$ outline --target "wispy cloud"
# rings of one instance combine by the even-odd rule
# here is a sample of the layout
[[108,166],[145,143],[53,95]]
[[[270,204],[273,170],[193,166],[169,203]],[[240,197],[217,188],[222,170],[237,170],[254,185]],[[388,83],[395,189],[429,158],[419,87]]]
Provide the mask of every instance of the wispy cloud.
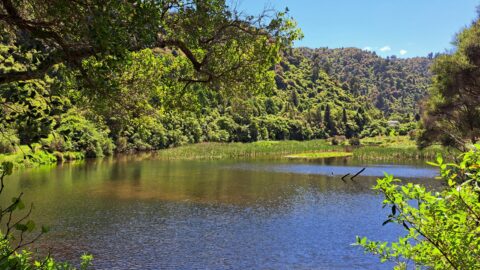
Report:
[[368,46],[367,46],[363,48],[363,50],[368,51],[373,51],[373,48]]
[[399,53],[401,54],[399,55],[404,55],[408,53],[408,51],[403,49],[402,50],[401,49]]
[[386,52],[391,51],[391,47],[387,45],[388,46],[385,46],[381,48],[380,49],[381,52]]

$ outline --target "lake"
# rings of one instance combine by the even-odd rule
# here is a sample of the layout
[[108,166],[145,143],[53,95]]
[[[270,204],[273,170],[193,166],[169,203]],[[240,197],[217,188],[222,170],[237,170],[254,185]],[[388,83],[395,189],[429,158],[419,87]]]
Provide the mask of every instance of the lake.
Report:
[[[35,245],[45,251],[50,251],[57,258],[77,261],[81,254],[87,252],[94,255],[95,269],[391,269],[391,265],[379,263],[378,259],[351,245],[357,235],[366,236],[374,240],[395,240],[402,231],[393,224],[381,226],[390,209],[382,209],[382,198],[370,190],[377,178],[388,172],[400,177],[432,185],[436,171],[420,161],[398,165],[366,163],[353,159],[337,159],[315,162],[284,160],[249,160],[177,161],[159,160],[152,156],[142,158],[134,155],[108,159],[91,160],[81,164],[68,164],[50,168],[41,168],[17,172],[7,180],[7,199],[24,190],[24,199],[35,203],[34,218],[37,223],[50,225],[52,230]],[[341,176],[348,173],[354,174],[364,167],[368,168],[353,180],[342,181]]]

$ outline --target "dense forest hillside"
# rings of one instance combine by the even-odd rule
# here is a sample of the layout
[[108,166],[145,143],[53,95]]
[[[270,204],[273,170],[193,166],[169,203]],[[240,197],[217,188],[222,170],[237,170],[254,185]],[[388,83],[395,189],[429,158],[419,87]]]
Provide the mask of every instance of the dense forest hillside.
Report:
[[[82,152],[88,156],[97,156],[117,152],[159,149],[191,143],[210,141],[223,142],[248,142],[260,140],[303,140],[329,138],[340,135],[349,138],[374,136],[394,133],[404,135],[416,128],[417,103],[425,94],[430,79],[428,68],[431,60],[426,58],[398,59],[392,57],[385,59],[372,53],[356,49],[313,49],[300,48],[286,50],[275,68],[259,77],[261,89],[237,89],[235,85],[186,84],[171,78],[179,74],[191,72],[182,54],[174,50],[148,50],[132,53],[130,62],[116,67],[113,72],[104,68],[108,62],[84,61],[85,74],[90,78],[86,82],[108,89],[110,98],[106,100],[87,90],[84,83],[63,73],[61,66],[51,78],[1,87],[0,92],[4,101],[3,129],[2,152],[15,151],[10,146],[13,141],[28,144],[42,136],[42,148],[54,152]],[[9,45],[2,45],[2,69],[16,68],[21,69],[35,59],[12,53],[17,49]],[[55,99],[59,108],[46,107],[45,100]],[[25,95],[28,102],[18,103],[18,95]],[[388,120],[397,120],[396,124],[389,124]],[[88,95],[79,95],[79,88]]]
[[402,114],[418,112],[418,102],[426,95],[430,82],[431,76],[429,69],[433,59],[432,55],[425,57],[419,57],[403,59],[392,56],[385,58],[378,56],[375,52],[371,52],[355,48],[330,49],[326,48],[315,49],[303,48],[298,48],[290,51],[287,55],[287,60],[297,62],[300,57],[305,57],[313,62],[314,70],[319,69],[323,70],[334,79],[342,83],[342,87],[347,91],[358,97],[363,101],[374,104],[388,116],[397,113]]

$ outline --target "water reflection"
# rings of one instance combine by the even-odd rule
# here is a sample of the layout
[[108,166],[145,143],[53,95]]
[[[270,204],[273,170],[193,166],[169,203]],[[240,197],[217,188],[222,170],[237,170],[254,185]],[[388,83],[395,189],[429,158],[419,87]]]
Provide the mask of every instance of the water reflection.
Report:
[[285,161],[174,161],[156,160],[152,155],[139,159],[128,157],[92,161],[77,165],[68,165],[51,169],[38,169],[17,173],[10,181],[7,192],[13,194],[23,190],[26,198],[36,203],[35,219],[40,223],[53,225],[53,231],[37,245],[44,249],[51,248],[54,255],[70,260],[77,258],[84,252],[93,252],[97,269],[252,269],[390,269],[390,265],[378,265],[377,260],[350,246],[357,234],[381,240],[394,240],[399,234],[393,227],[381,227],[387,213],[381,207],[381,199],[370,190],[377,177],[383,175],[383,171],[413,177],[432,176],[431,170],[411,164],[407,166],[386,166],[367,164],[368,169],[354,181],[342,181],[338,175],[357,171],[365,165],[353,160],[332,160],[319,163],[304,163]]

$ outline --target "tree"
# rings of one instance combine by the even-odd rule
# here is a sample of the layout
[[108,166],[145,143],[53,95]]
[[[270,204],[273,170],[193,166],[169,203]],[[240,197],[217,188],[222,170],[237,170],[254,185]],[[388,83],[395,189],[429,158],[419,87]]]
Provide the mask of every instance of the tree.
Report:
[[336,135],[336,132],[335,125],[332,118],[331,113],[330,104],[327,104],[325,109],[324,116],[324,122],[328,131],[330,135]]
[[294,107],[298,107],[299,103],[299,100],[297,92],[295,89],[293,89],[291,95],[291,101]]
[[314,116],[316,126],[321,127],[321,126],[323,122],[322,114],[322,110],[321,107],[317,107],[316,111],[315,112],[315,118]]
[[[265,12],[258,16],[245,16],[241,13],[228,7],[224,0],[167,0],[163,1],[145,0],[122,1],[110,0],[79,1],[61,0],[44,1],[40,0],[0,0],[0,22],[4,33],[10,37],[10,44],[18,44],[22,53],[32,53],[36,61],[35,65],[25,70],[18,70],[0,74],[0,84],[35,79],[42,79],[56,64],[64,64],[67,68],[84,73],[82,60],[93,57],[98,60],[108,60],[109,68],[113,68],[117,62],[127,59],[130,52],[150,48],[175,48],[187,58],[195,72],[192,77],[179,79],[189,82],[207,82],[238,79],[250,80],[248,70],[256,70],[257,65],[272,65],[278,58],[278,49],[289,45],[300,36],[292,21],[285,18],[285,13],[272,13]],[[245,72],[245,76],[237,76]]]
[[433,83],[429,91],[429,97],[423,108],[422,122],[423,130],[418,142],[420,147],[425,147],[435,142],[440,142],[444,145],[454,146],[460,148],[469,143],[475,144],[480,138],[480,89],[477,84],[480,80],[480,19],[477,19],[471,26],[457,35],[456,40],[454,44],[456,48],[454,53],[440,56],[436,58],[432,67],[432,71],[434,75]]
[[342,123],[345,125],[347,125],[348,120],[347,116],[347,112],[345,108],[343,108],[342,111]]
[[405,229],[405,235],[396,242],[391,243],[371,241],[366,238],[357,237],[357,244],[363,247],[366,251],[379,256],[382,262],[391,261],[397,264],[396,269],[420,269],[424,266],[428,269],[480,269],[480,225],[480,145],[476,145],[474,149],[464,154],[460,163],[456,164],[445,163],[442,157],[438,157],[436,163],[430,163],[439,168],[441,177],[447,187],[440,191],[430,191],[424,186],[410,183],[405,185],[399,185],[400,180],[394,178],[390,175],[378,181],[374,189],[385,196],[384,207],[391,207],[391,213],[383,224],[395,223]]
[[76,104],[94,108],[113,127],[118,127],[120,133],[128,120],[123,116],[136,117],[152,112],[150,101],[160,97],[151,93],[159,88],[162,83],[171,91],[162,100],[164,105],[177,105],[186,99],[187,94],[198,90],[195,85],[202,84],[210,91],[247,92],[251,93],[271,88],[274,82],[272,68],[279,59],[280,51],[301,35],[294,22],[288,18],[284,12],[265,11],[257,16],[248,16],[228,6],[224,0],[136,0],[128,1],[106,0],[81,0],[77,1],[63,0],[0,0],[0,58],[5,57],[9,63],[0,73],[0,112],[3,116],[0,125],[18,124],[20,134],[27,134],[21,141],[26,144],[37,142],[48,135],[59,121],[54,121],[54,117],[66,112],[69,106],[63,106],[66,97],[75,97]]
[[265,99],[265,109],[267,114],[276,114],[278,110],[278,108],[273,99],[269,97]]

